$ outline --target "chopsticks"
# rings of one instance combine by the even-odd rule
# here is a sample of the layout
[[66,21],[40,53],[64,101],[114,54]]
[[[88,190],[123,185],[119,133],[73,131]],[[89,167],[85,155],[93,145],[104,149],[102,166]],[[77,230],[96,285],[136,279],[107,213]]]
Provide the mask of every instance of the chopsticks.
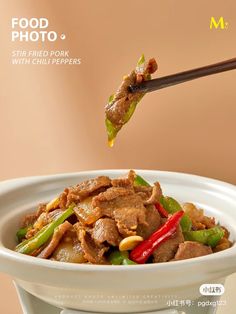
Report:
[[133,93],[141,92],[142,93],[146,93],[150,92],[182,83],[202,77],[219,73],[236,69],[236,58],[228,60],[214,64],[194,69],[174,74],[159,78],[143,82],[137,85],[133,85],[129,86],[130,92]]

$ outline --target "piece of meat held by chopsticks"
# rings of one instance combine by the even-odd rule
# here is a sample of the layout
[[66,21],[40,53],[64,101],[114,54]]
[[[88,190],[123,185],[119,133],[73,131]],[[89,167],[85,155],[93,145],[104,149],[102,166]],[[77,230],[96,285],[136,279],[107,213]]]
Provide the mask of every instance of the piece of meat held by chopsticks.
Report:
[[142,98],[146,94],[142,92],[132,94],[129,90],[129,86],[139,84],[143,82],[151,79],[151,75],[157,70],[157,64],[155,59],[153,58],[146,62],[145,61],[144,55],[142,55],[137,64],[136,68],[128,75],[124,77],[122,83],[114,95],[110,96],[109,101],[105,108],[105,121],[108,138],[108,143],[111,148],[114,143],[115,138],[120,129],[129,121],[133,114],[135,110],[137,105]]

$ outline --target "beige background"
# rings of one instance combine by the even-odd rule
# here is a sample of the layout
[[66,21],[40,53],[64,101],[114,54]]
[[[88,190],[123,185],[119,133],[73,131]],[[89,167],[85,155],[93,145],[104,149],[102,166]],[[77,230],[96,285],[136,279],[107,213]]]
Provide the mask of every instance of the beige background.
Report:
[[[14,177],[91,169],[114,168],[145,168],[188,172],[236,183],[235,161],[236,157],[235,136],[236,96],[234,71],[195,81],[147,95],[138,108],[133,119],[120,134],[113,150],[107,147],[104,125],[104,106],[109,95],[116,89],[122,78],[134,65],[142,52],[148,57],[156,57],[159,64],[159,77],[164,75],[220,61],[236,56],[236,2],[232,0],[166,1],[111,0],[90,1],[54,1],[0,0],[1,35],[0,70],[0,140],[1,144],[0,165],[0,180]],[[11,18],[15,17],[48,17],[50,22],[50,28],[67,35],[65,40],[47,44],[33,43],[10,43]],[[71,57],[82,58],[81,66],[21,66],[11,65],[11,52],[18,49],[47,49],[70,50]],[[0,313],[8,313],[21,313],[8,276],[0,275]],[[210,16],[223,16],[230,26],[225,30],[209,30]],[[220,313],[229,313],[229,309],[233,307],[233,296],[236,290],[236,279],[232,276],[226,297],[228,303],[227,310]]]

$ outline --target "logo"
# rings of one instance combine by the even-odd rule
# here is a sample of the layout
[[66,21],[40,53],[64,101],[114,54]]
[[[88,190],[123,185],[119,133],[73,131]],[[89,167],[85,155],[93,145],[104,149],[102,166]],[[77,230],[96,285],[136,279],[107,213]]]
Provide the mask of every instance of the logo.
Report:
[[223,17],[221,17],[217,19],[214,18],[216,17],[211,17],[210,22],[210,29],[227,29],[229,24],[229,23],[225,21]]
[[199,289],[199,293],[200,291],[201,295],[208,296],[219,296],[224,294],[225,290],[223,285],[221,284],[202,284]]
[[52,42],[56,41],[59,37],[63,41],[66,37],[64,33],[59,35],[56,31],[52,30],[48,31],[49,23],[48,19],[43,17],[39,18],[21,18],[13,17],[11,21],[12,30],[11,35],[11,40],[14,42],[18,41],[23,42],[36,42],[40,41],[43,42],[47,41]]

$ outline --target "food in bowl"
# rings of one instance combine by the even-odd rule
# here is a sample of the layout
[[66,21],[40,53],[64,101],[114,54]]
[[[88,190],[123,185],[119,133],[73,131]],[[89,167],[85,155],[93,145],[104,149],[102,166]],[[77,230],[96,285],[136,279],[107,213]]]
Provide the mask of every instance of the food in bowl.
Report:
[[129,121],[133,114],[135,110],[137,105],[145,94],[146,93],[138,93],[132,94],[129,90],[129,86],[139,84],[144,81],[150,80],[152,75],[157,69],[157,64],[155,59],[153,58],[146,62],[143,54],[137,64],[136,68],[129,74],[123,77],[122,83],[115,94],[110,96],[107,104],[105,108],[105,122],[108,138],[108,142],[109,146],[113,146],[115,138],[117,134],[123,126],[125,124]]
[[197,208],[194,204],[186,203],[181,206],[174,198],[164,195],[158,181],[152,186],[131,169],[127,176],[113,179],[106,176],[100,176],[80,183],[74,186],[66,188],[60,195],[48,203],[40,205],[35,212],[24,217],[21,226],[16,235],[19,243],[16,247],[15,251],[37,257],[57,261],[77,263],[128,265],[151,263],[159,263],[182,260],[211,254],[229,248],[232,244],[229,238],[229,233],[227,229],[216,222],[214,217],[205,216],[203,210]]

